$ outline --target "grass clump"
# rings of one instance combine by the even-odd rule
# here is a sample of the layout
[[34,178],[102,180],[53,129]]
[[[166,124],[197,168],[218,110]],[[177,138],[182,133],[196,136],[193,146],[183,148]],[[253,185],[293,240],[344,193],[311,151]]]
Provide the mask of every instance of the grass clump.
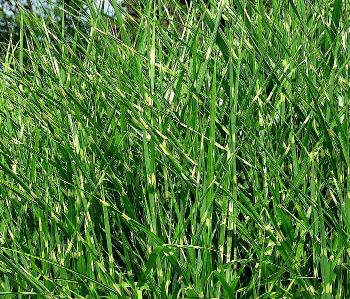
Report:
[[186,4],[159,0],[133,3],[134,16],[130,16],[113,0],[115,17],[106,16],[93,2],[88,3],[89,13],[80,12],[78,17],[65,17],[67,10],[61,8],[62,20],[72,20],[76,30],[66,31],[66,23],[22,12],[21,17],[21,36],[19,44],[9,44],[0,79],[1,130],[0,165],[0,294],[13,298],[37,297],[62,298],[349,298],[350,167],[349,156],[349,113],[348,44],[349,20],[345,17],[349,12],[345,1],[314,2],[292,1],[211,1],[211,6],[197,0]]

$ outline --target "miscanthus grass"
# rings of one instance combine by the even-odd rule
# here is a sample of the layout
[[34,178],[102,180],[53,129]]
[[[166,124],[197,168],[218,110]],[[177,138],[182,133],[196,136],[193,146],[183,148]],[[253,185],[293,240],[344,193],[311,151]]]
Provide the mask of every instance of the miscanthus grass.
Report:
[[[350,252],[349,65],[349,8],[346,1],[243,1],[211,1],[210,7],[197,0],[185,5],[172,1],[158,0],[133,3],[139,17],[131,17],[114,1],[115,17],[107,16],[92,3],[87,3],[90,13],[64,18],[68,11],[60,7],[61,21],[22,12],[20,42],[7,44],[0,83],[0,296],[11,298],[350,298],[349,256]],[[68,30],[64,20],[73,20],[75,30]]]

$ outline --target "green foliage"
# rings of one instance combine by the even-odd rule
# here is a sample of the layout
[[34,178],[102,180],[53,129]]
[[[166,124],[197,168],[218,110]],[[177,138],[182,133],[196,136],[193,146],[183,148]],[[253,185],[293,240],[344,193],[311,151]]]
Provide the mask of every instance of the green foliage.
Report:
[[0,294],[12,298],[349,298],[350,175],[349,122],[348,36],[349,32],[348,8],[345,1],[324,2],[241,0],[211,1],[207,7],[202,1],[181,2],[157,0],[134,3],[132,16],[114,1],[115,16],[111,18],[97,8],[95,2],[87,3],[89,11],[58,6],[60,21],[23,10],[20,14],[21,27],[19,44],[9,42],[0,79]]

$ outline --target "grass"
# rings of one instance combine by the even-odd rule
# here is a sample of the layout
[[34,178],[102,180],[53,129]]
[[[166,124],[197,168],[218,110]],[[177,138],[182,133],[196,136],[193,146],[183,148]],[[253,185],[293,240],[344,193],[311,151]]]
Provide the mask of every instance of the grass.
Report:
[[[78,26],[72,31],[66,31],[64,18],[59,22],[22,12],[20,43],[7,45],[0,82],[0,295],[6,298],[335,298],[349,298],[350,176],[349,141],[349,35],[348,4],[342,0],[328,1],[214,1],[209,8],[197,0],[186,6],[174,1],[157,0],[134,6],[140,18],[129,18],[115,2],[116,16],[113,21],[90,3],[90,13],[73,19]],[[110,27],[112,21],[119,26],[118,36],[112,35]],[[68,11],[62,9],[60,13],[63,17]]]

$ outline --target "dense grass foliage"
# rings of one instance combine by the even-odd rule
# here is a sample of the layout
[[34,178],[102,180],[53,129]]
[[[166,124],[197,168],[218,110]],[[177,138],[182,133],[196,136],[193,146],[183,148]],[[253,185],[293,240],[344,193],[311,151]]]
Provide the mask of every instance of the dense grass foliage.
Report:
[[349,46],[349,10],[345,1],[272,1],[255,0],[213,1],[208,7],[200,0],[185,4],[173,1],[134,1],[134,16],[127,15],[115,2],[115,18],[108,17],[91,4],[89,14],[77,16],[75,30],[66,31],[64,21],[46,19],[22,12],[20,43],[8,45],[0,82],[0,295],[11,298],[225,298],[350,298],[350,233]]

